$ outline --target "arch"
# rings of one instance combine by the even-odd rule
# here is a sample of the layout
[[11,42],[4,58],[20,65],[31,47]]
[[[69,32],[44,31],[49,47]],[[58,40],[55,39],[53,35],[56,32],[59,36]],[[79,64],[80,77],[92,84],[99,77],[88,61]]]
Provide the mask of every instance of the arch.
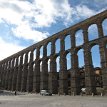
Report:
[[35,62],[33,65],[33,73],[35,70]]
[[19,56],[18,59],[18,67],[20,64],[20,60],[21,56]]
[[50,59],[48,59],[48,72],[50,72]]
[[104,36],[107,36],[107,19],[103,20],[102,24]]
[[84,41],[83,38],[83,30],[79,29],[81,30],[78,30],[75,34],[76,46],[82,45]]
[[23,59],[23,65],[25,62],[25,56],[26,54],[24,52]]
[[56,69],[58,73],[60,70],[60,56],[57,56],[56,61]]
[[98,38],[98,29],[96,24],[93,24],[89,26],[88,31],[88,37],[89,41],[93,40]]
[[101,62],[99,49],[99,45],[93,45],[91,49],[92,60],[94,68],[95,67],[101,67]]
[[42,61],[40,61],[40,72],[42,72]]
[[30,61],[30,57],[31,51],[29,51],[28,54],[28,64]]
[[7,69],[9,69],[9,61],[7,61]]
[[40,58],[43,58],[43,46],[41,46],[40,49]]
[[71,48],[71,40],[70,35],[67,35],[65,38],[65,50],[67,50]]
[[71,69],[71,65],[72,67],[71,62],[71,53],[70,52],[66,55],[67,65],[67,70]]
[[33,61],[35,61],[36,57],[36,49],[34,49],[33,53],[34,57],[33,55]]
[[84,53],[82,48],[80,48],[77,53],[78,57],[78,67],[81,68],[84,66]]
[[14,68],[16,65],[16,57],[14,60]]
[[47,45],[47,56],[50,56],[51,54],[51,43],[50,41]]
[[55,48],[56,46],[55,53],[59,53],[60,51],[60,39],[57,39],[55,43]]

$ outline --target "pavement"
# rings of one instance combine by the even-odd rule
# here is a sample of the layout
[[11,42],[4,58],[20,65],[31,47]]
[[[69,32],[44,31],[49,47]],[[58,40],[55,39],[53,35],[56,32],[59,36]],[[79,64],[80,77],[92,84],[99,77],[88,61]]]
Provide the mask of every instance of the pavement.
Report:
[[84,96],[86,95],[82,96],[73,96],[65,95],[67,96],[59,95],[61,96],[56,95],[50,96],[42,96],[39,94],[23,93],[17,92],[17,95],[15,96],[14,92],[5,91],[2,93],[0,93],[0,107],[107,107],[107,96]]

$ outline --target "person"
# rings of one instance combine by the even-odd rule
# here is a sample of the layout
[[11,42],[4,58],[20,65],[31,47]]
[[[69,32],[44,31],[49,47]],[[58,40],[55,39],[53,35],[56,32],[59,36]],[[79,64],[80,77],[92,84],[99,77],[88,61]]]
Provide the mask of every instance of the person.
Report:
[[15,96],[17,94],[15,90]]

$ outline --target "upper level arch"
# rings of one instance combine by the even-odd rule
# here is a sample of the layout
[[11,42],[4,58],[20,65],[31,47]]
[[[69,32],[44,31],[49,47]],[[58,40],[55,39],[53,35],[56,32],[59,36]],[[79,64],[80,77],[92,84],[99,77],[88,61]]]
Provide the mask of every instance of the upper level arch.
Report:
[[93,24],[89,26],[88,29],[88,40],[90,41],[96,39],[97,39],[99,34],[98,33],[98,29],[96,24]]
[[17,58],[15,58],[14,61],[14,68],[16,66],[17,62]]
[[104,36],[107,36],[107,18],[103,20],[102,23],[103,32]]
[[40,58],[43,58],[43,46],[42,46],[38,49],[40,49]]
[[65,36],[65,40],[64,38],[65,42],[65,50],[67,50],[71,48],[71,35],[69,35]]
[[51,54],[51,47],[52,43],[50,42],[48,42],[47,45],[47,56],[50,56]]
[[21,56],[19,56],[18,59],[18,67],[20,64]]
[[24,52],[23,57],[23,64],[25,64],[25,56],[26,54]]
[[82,45],[84,43],[83,36],[83,31],[84,30],[80,29],[79,30],[75,32],[75,36],[76,46]]
[[30,61],[30,57],[31,51],[29,51],[28,54],[28,64]]
[[60,38],[57,38],[55,42],[55,53],[59,53],[60,51]]

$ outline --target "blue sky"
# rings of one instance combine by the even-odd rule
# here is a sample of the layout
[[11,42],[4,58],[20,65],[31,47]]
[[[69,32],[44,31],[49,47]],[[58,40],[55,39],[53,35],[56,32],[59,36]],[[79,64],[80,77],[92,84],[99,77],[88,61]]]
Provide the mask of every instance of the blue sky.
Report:
[[[13,54],[27,47],[52,35],[53,34],[77,23],[100,12],[107,9],[107,0],[0,0],[0,60],[4,59],[4,58]],[[83,59],[82,57],[78,59],[81,63],[80,64],[81,67],[83,64]],[[95,66],[99,66],[100,65],[96,62],[94,62]],[[79,38],[78,43],[80,43],[83,41],[80,39]],[[97,57],[98,61],[99,63],[99,59]],[[80,37],[78,36],[77,36],[78,38]],[[93,38],[92,36],[91,40]],[[96,49],[98,48],[97,46]]]

